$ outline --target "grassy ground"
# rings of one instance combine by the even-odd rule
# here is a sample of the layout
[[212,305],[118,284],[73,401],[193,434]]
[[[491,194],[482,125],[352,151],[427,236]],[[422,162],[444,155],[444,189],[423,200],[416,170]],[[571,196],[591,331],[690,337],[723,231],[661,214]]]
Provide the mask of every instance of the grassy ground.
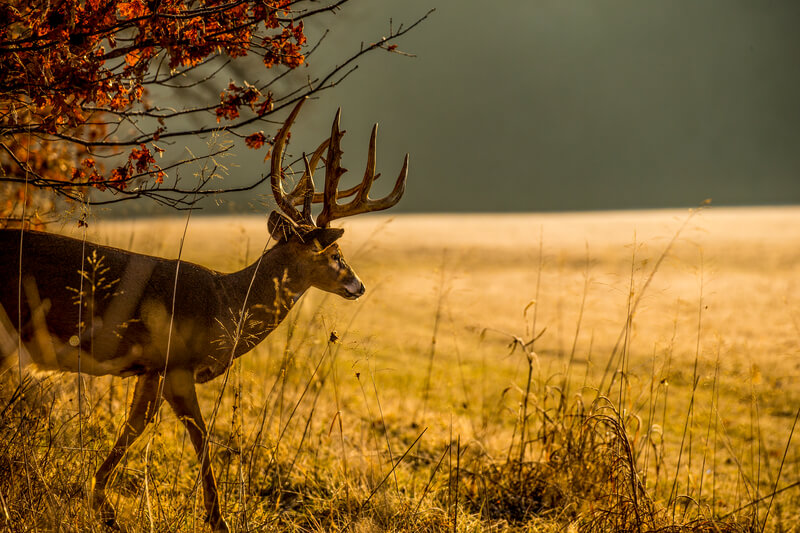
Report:
[[[269,340],[235,363],[228,375],[200,388],[203,410],[214,425],[214,461],[224,498],[224,511],[237,531],[559,531],[568,528],[577,531],[797,531],[800,518],[800,450],[791,436],[800,401],[798,250],[800,246],[800,208],[770,208],[575,214],[367,217],[345,221],[344,253],[367,285],[368,294],[355,304],[312,291]],[[0,406],[0,526],[15,531],[100,529],[87,511],[91,477],[120,429],[131,387],[130,379],[90,378],[79,417],[75,374],[45,376],[26,382],[25,395],[11,397],[17,383],[7,374]],[[197,465],[182,426],[165,407],[158,422],[130,452],[112,488],[122,522],[132,531],[192,531],[204,528]],[[267,241],[265,218],[196,218],[190,221],[182,258],[221,270],[234,270],[253,260]],[[99,223],[88,229],[91,240],[166,257],[176,257],[185,220]]]

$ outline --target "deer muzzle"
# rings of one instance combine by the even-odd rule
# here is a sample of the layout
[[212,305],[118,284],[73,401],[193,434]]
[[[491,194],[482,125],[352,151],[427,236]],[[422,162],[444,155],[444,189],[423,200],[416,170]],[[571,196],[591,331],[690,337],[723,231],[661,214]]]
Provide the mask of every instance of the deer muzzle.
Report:
[[353,284],[346,287],[347,293],[346,299],[356,300],[364,294],[366,290],[364,284],[360,280],[356,278]]

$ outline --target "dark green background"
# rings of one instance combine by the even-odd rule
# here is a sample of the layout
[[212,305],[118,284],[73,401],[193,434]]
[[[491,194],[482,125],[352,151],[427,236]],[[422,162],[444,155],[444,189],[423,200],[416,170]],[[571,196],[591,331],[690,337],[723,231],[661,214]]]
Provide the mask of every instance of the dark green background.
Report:
[[[380,122],[379,168],[389,179],[398,172],[404,152],[411,152],[409,188],[396,212],[578,210],[691,206],[711,197],[715,205],[800,203],[800,3],[796,0],[767,1],[715,0],[420,0],[353,0],[335,15],[329,15],[307,31],[314,36],[324,25],[333,31],[301,77],[358,49],[359,45],[388,34],[390,16],[395,28],[437,8],[430,18],[400,41],[399,49],[416,55],[415,59],[382,52],[371,56],[341,85],[306,106],[294,130],[293,151],[310,150],[326,135],[335,107],[342,106],[346,135],[344,163],[352,180],[361,176],[371,122]],[[263,153],[244,150],[232,162],[228,186],[264,173]],[[256,194],[231,196],[217,209],[240,212],[253,207]]]

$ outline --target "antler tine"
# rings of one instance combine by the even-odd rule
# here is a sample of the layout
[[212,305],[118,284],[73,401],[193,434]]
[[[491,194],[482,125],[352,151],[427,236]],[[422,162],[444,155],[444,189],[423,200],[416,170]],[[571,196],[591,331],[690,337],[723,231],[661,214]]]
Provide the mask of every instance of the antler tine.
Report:
[[[331,180],[331,171],[339,170],[339,161],[341,154],[338,140],[334,143],[334,133],[332,133],[328,161],[326,169],[325,205],[317,220],[317,224],[321,227],[327,226],[332,220],[357,214],[384,210],[396,205],[404,194],[408,170],[409,156],[406,154],[402,168],[392,191],[386,197],[376,200],[369,199],[369,192],[373,182],[380,176],[375,174],[377,123],[373,128],[370,139],[366,169],[362,183],[352,188],[337,194],[336,188],[343,169],[337,173],[335,178]],[[351,201],[343,205],[337,204],[336,199],[352,195],[357,194]],[[339,112],[334,122],[334,132],[338,135]]]
[[305,223],[312,226],[315,225],[312,215],[311,209],[315,192],[315,185],[313,181],[313,175],[309,161],[304,152],[303,157],[305,171],[300,183],[304,184],[303,207],[302,216]]
[[[325,139],[313,153],[308,166],[305,170],[304,176],[297,184],[289,195],[292,204],[296,206],[303,205],[305,201],[305,194],[306,192],[304,184],[305,176],[307,174],[313,177],[313,173],[317,166],[324,152],[329,147],[329,139]],[[313,196],[312,203],[319,203],[323,202],[323,193],[318,193],[314,192]]]
[[409,154],[406,153],[402,167],[397,180],[393,189],[387,196],[380,200],[374,201],[370,201],[373,208],[369,211],[374,211],[387,209],[397,204],[402,197],[405,191],[409,162]]
[[338,207],[337,200],[337,191],[339,181],[342,175],[346,170],[341,168],[341,156],[342,152],[340,146],[342,134],[339,127],[341,114],[341,108],[339,108],[335,116],[331,129],[331,135],[329,139],[328,156],[326,161],[325,180],[323,199],[323,208],[317,220],[317,224],[321,227],[326,227],[329,222],[333,219]]
[[286,196],[283,190],[282,183],[283,174],[282,169],[282,163],[285,146],[289,131],[300,110],[306,99],[304,98],[299,100],[274,139],[270,173],[271,186],[273,195],[278,206],[281,210],[293,220],[298,223],[304,223],[303,216],[294,206],[292,200]]
[[376,178],[375,172],[376,160],[376,143],[378,124],[376,123],[373,127],[371,133],[368,150],[367,163],[363,180],[359,190],[359,195],[350,202],[352,204],[366,202],[368,199],[368,194],[373,182]]

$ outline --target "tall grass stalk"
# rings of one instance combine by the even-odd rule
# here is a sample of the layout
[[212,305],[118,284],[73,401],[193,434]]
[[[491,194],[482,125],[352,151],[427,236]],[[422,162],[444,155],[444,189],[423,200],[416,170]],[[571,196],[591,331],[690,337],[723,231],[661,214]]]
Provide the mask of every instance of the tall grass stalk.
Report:
[[[662,445],[662,454],[664,445],[664,433],[667,427],[667,421],[670,385],[669,381],[671,377],[672,364],[678,328],[678,324],[680,307],[680,300],[676,304],[676,313],[673,322],[672,334],[666,352],[666,372],[662,374],[663,376],[661,383],[664,389],[662,410],[661,415],[661,427],[662,435],[661,439]],[[659,475],[661,469],[657,465],[656,480],[654,491],[658,494],[660,478]],[[663,456],[662,459],[659,463],[663,462]]]
[[630,349],[630,344],[632,335],[633,317],[633,305],[635,294],[636,253],[637,247],[636,232],[634,232],[631,248],[630,270],[629,277],[629,285],[626,300],[626,307],[625,324],[619,369],[611,379],[612,385],[615,376],[619,375],[619,388],[618,401],[620,420],[620,424],[624,426],[626,422],[625,420],[626,402],[625,390],[627,385],[628,369],[628,356]]
[[[388,429],[381,404],[373,368],[369,366],[369,371],[378,410],[380,416],[381,424],[389,458],[390,463],[394,464],[394,457],[389,436]],[[395,491],[398,496],[400,491],[398,482],[396,472],[393,472]]]
[[[344,476],[343,484],[345,491],[348,512],[351,512],[350,483],[349,479],[347,455],[344,438],[344,434],[342,418],[343,416],[341,407],[336,363],[339,350],[338,351],[338,344],[336,348],[333,352],[331,359],[332,379],[336,411],[329,430],[329,434],[332,432],[334,424],[337,424],[339,435],[339,439],[341,456],[341,460]],[[331,345],[337,342],[338,338],[332,333],[328,341],[328,349],[331,350]]]
[[583,275],[584,281],[576,324],[574,336],[561,388],[562,392],[559,404],[558,411],[562,413],[569,399],[572,368],[574,361],[584,313],[586,305],[586,301],[589,291],[591,282],[590,273],[590,263],[589,246],[587,241],[585,251],[585,265]]
[[[719,373],[720,353],[721,349],[718,343],[717,345],[714,375],[712,385],[712,394],[707,425],[702,463],[701,464],[697,498],[698,502],[702,502],[703,489],[706,467],[707,455],[711,438],[712,428],[712,421],[714,424],[714,441],[711,446],[712,452],[711,466],[712,474],[712,509],[716,504],[715,500],[716,494],[716,423],[718,415],[718,409],[717,400]],[[712,510],[712,517],[715,513]]]
[[455,501],[453,507],[453,533],[457,533],[458,519],[459,497],[461,464],[461,454],[462,452],[460,443],[461,441],[461,435],[459,434],[457,438],[456,468],[455,477]]
[[434,318],[433,328],[428,357],[427,371],[423,389],[423,397],[422,416],[421,423],[424,423],[427,411],[432,377],[433,365],[436,352],[438,333],[440,322],[443,312],[443,304],[446,296],[445,279],[446,257],[446,251],[443,250],[440,271],[440,280],[438,286],[438,292],[436,300],[436,308]]
[[[695,410],[694,409],[694,397],[700,378],[698,370],[701,352],[701,347],[704,301],[705,280],[704,259],[702,249],[700,249],[699,258],[700,263],[699,268],[699,294],[697,310],[697,320],[695,342],[695,349],[692,378],[693,386],[687,422],[688,428],[688,445],[686,479],[686,496],[691,499],[692,491],[692,485],[691,481],[692,473],[692,460]],[[683,514],[684,518],[689,505],[685,505]]]
[[343,532],[349,529],[353,522],[361,513],[377,492],[395,471],[397,467],[401,464],[409,453],[417,444],[426,432],[428,428],[424,428],[412,443],[397,460],[394,464],[393,462],[391,468],[382,479],[371,491],[367,497],[359,506],[349,522],[343,528]]
[[451,453],[452,441],[446,443],[446,444],[442,453],[438,461],[432,471],[427,483],[424,487],[421,495],[413,509],[411,516],[415,522],[418,517],[419,509],[429,492],[435,478],[445,458]]
[[[800,408],[798,408],[792,424],[782,458],[778,470],[774,483],[767,508],[764,514],[763,524],[760,530],[762,532],[766,530],[770,512],[772,508],[775,496],[779,493],[777,487],[781,477],[795,429],[800,418]],[[794,486],[800,483],[800,482],[795,482]],[[785,490],[791,487],[785,487],[784,490]]]
[[[659,270],[664,260],[669,254],[677,240],[693,218],[702,208],[691,210],[683,222],[675,232],[667,245],[659,255],[633,303],[629,310],[628,314],[632,316],[636,312],[643,297],[655,276]],[[628,321],[626,317],[626,321],[620,333],[609,357],[598,388],[602,393],[607,395],[609,389],[604,388],[606,381],[609,377],[611,369],[615,367],[616,356],[625,337],[628,326]]]
[[[538,263],[534,299],[532,303],[533,309],[533,313],[531,321],[531,329],[529,335],[532,339],[527,343],[522,343],[521,346],[525,354],[528,367],[527,370],[527,376],[524,395],[522,399],[522,412],[520,422],[520,437],[518,461],[520,465],[520,477],[521,475],[521,466],[524,461],[527,441],[527,433],[528,407],[530,399],[531,387],[533,379],[533,367],[536,356],[534,349],[537,338],[536,332],[541,281],[544,261],[543,248],[543,228],[540,227],[539,245],[538,254],[539,259]],[[532,305],[529,303],[525,311]]]
[[282,426],[273,447],[273,452],[266,468],[267,472],[275,462],[279,451],[279,446],[283,439],[297,411],[316,376],[318,371],[331,347],[328,345],[314,368],[312,374],[308,379],[299,397],[293,406],[285,422],[282,420],[278,421]]
[[[372,440],[375,452],[375,456],[378,460],[378,469],[380,464],[381,447],[379,443],[379,438],[376,431],[373,426],[372,422],[375,418],[372,412],[363,383],[361,380],[361,372],[355,372],[355,376],[359,386],[366,411],[368,416],[367,425],[369,427],[368,434]],[[370,478],[375,478],[374,471],[376,467],[375,461],[370,461],[369,464],[370,474]]]
[[[699,383],[699,379],[695,378],[692,383],[692,387],[689,404],[684,421],[683,429],[672,486],[667,502],[668,507],[671,509],[672,518],[671,518],[673,525],[675,522],[675,516],[679,498],[679,482],[683,456],[687,447],[686,443],[687,439],[687,435],[691,432],[690,422],[696,396],[697,387]],[[687,467],[687,484],[691,476],[689,470]],[[687,486],[687,495],[691,487]]]

